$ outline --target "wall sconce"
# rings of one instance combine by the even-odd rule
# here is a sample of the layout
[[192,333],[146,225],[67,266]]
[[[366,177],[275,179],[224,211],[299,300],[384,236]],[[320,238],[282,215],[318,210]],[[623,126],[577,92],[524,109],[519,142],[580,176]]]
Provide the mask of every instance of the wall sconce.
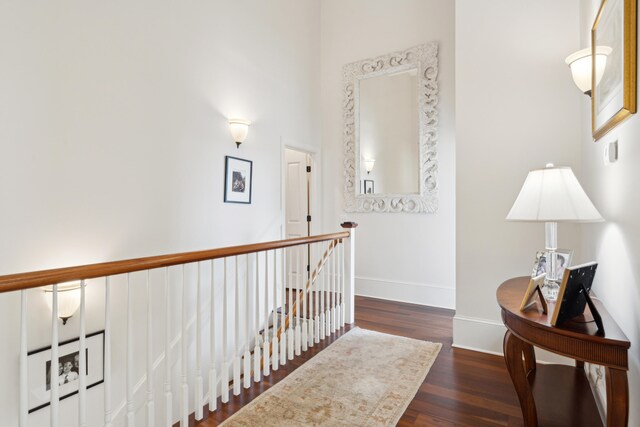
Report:
[[[82,286],[80,281],[58,284],[57,300],[58,298],[58,316],[62,321],[63,325],[66,325],[67,320],[76,312],[80,304],[81,294],[80,287]],[[44,288],[47,304],[53,312],[53,285],[43,287]]]
[[[565,60],[566,64],[570,66],[573,79],[578,88],[586,95],[591,96],[592,74],[592,55],[591,48],[586,48],[569,55]],[[612,49],[606,46],[598,46],[596,49],[596,68],[595,85],[598,85],[603,75],[606,66],[607,56],[611,53]]]
[[375,159],[365,159],[364,164],[365,162],[365,167],[367,174],[370,174],[375,164]]
[[237,148],[239,148],[240,144],[243,143],[247,136],[250,123],[249,121],[242,119],[229,119],[229,125],[232,136],[237,145]]

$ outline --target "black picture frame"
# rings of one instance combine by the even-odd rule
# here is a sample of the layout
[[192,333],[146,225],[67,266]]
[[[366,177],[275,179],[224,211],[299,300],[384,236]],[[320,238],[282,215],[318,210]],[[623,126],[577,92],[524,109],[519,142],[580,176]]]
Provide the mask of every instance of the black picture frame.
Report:
[[374,181],[372,180],[364,180],[364,184],[363,193],[366,194],[373,194],[375,193],[374,186]]
[[564,274],[560,287],[551,322],[552,326],[559,326],[568,321],[584,313],[586,305],[589,305],[592,314],[599,330],[604,332],[600,316],[592,302],[589,295],[593,282],[598,264],[594,262],[566,268]]
[[[28,412],[31,413],[50,405],[50,385],[51,373],[49,369],[51,362],[50,357],[51,346],[36,349],[27,353],[27,362],[29,393]],[[104,382],[105,330],[85,335],[86,348],[87,390]],[[78,337],[58,343],[59,361],[60,363],[78,353],[80,339]],[[59,386],[59,401],[63,400],[78,393],[79,382],[73,379],[70,383]],[[98,355],[94,354],[98,350]],[[45,372],[41,372],[44,367]]]
[[251,204],[252,194],[252,161],[231,156],[225,156],[225,173],[224,196],[224,203],[230,203]]

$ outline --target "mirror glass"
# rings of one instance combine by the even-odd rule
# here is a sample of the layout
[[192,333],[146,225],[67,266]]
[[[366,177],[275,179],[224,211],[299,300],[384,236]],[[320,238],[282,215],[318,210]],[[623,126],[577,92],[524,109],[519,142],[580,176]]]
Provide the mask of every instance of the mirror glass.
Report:
[[[419,141],[417,67],[406,70],[372,77],[360,80],[359,85],[360,101],[359,108],[360,130],[360,161],[361,194],[387,193],[392,194],[419,193]],[[375,161],[371,168],[371,159]],[[373,185],[365,181],[373,181]],[[369,166],[371,172],[366,172]]]

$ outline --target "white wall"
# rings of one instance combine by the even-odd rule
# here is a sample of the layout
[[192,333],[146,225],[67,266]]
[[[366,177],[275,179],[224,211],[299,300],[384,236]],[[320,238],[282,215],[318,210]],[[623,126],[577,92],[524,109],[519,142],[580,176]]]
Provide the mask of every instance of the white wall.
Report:
[[[583,251],[585,259],[594,260],[599,263],[594,285],[594,290],[630,341],[629,362],[630,426],[640,425],[640,404],[637,398],[640,394],[640,312],[637,308],[640,304],[640,202],[636,185],[640,180],[640,147],[638,143],[640,136],[640,120],[636,114],[595,143],[591,136],[591,115],[589,99],[583,99],[581,103],[582,109],[582,164],[583,176],[582,183],[586,191],[605,219],[604,223],[585,225],[582,229]],[[582,47],[590,47],[590,31],[600,3],[595,0],[581,1],[581,18],[580,31]],[[603,159],[605,144],[618,139],[620,156],[618,162],[605,166]]]
[[[455,213],[454,64],[454,2],[449,0],[404,0],[391,2],[386,0],[323,0],[321,6],[322,16],[321,25],[322,107],[324,178],[324,187],[334,191],[325,195],[325,227],[339,220],[353,220],[359,224],[356,254],[356,293],[378,297],[453,308],[455,304],[455,280],[454,217]],[[437,214],[345,214],[343,208],[342,66],[348,63],[415,46],[430,41],[437,41],[439,45],[439,139],[438,143],[440,206]]]
[[[454,321],[454,345],[501,353],[504,330],[495,296],[496,288],[507,278],[529,274],[536,251],[544,248],[544,224],[506,223],[505,218],[520,189],[529,170],[542,167],[548,162],[572,167],[580,180],[583,175],[580,170],[580,107],[583,97],[573,83],[564,58],[580,47],[578,0],[560,2],[551,0],[533,2],[522,0],[496,0],[492,1],[458,0],[456,4],[456,160],[457,180],[456,258],[457,262],[456,315]],[[560,247],[575,249],[574,262],[581,262],[579,227],[561,223],[558,237]]]
[[[0,2],[0,199],[3,203],[0,212],[0,274],[246,243],[280,238],[282,217],[280,194],[281,138],[320,149],[320,12],[318,2],[293,0],[180,3],[151,1],[94,3],[67,0],[56,4]],[[16,380],[17,344],[17,295],[0,296],[0,333],[5,351],[0,352],[0,417],[6,425],[14,425],[17,405]],[[223,204],[224,155],[253,159],[253,201],[251,205]],[[31,307],[30,350],[48,344],[49,314],[38,291],[30,293]],[[226,119],[236,115],[253,121],[247,141],[237,150],[230,136]],[[91,315],[88,333],[102,328],[101,286],[89,291]],[[124,287],[115,290],[115,320],[123,317]],[[114,357],[114,374],[123,375],[123,349],[118,348]],[[61,340],[78,336],[77,321],[61,329]],[[113,328],[117,338],[123,338],[120,319]],[[35,425],[41,422],[48,410],[31,417]],[[114,405],[118,405],[123,395],[114,395]],[[113,392],[122,393],[119,383]]]

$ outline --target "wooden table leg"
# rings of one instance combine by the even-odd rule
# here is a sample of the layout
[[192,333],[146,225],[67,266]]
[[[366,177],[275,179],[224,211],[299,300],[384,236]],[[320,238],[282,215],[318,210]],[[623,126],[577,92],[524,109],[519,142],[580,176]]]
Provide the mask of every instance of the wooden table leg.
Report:
[[606,376],[607,415],[607,427],[627,426],[628,422],[629,401],[628,390],[628,381],[626,371],[607,367],[605,368]]
[[537,418],[536,407],[528,380],[523,362],[523,354],[528,355],[530,361],[533,350],[530,345],[525,343],[514,335],[509,331],[507,331],[504,338],[503,345],[504,355],[507,367],[519,399],[523,415],[524,425],[527,427],[537,427]]
[[530,373],[535,372],[536,368],[536,360],[534,348],[533,346],[523,342],[523,350],[524,360],[525,374],[527,377]]

